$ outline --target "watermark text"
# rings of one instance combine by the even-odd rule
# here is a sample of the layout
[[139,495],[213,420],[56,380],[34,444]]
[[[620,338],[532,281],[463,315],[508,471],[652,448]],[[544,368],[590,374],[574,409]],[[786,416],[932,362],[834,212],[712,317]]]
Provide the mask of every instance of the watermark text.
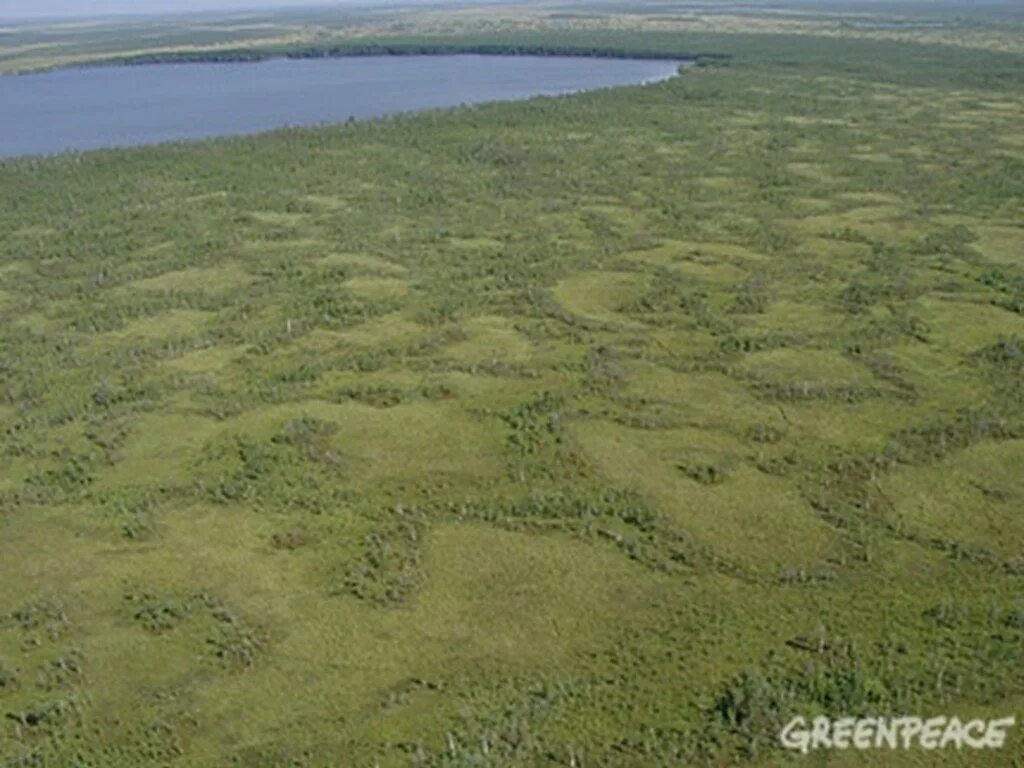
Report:
[[919,748],[929,750],[953,748],[958,749],[998,749],[1004,746],[1007,730],[1015,724],[1015,717],[988,720],[976,719],[963,721],[956,717],[941,716],[926,718],[916,716],[855,718],[849,717],[834,719],[822,716],[808,720],[798,715],[780,731],[780,741],[785,748],[807,753],[819,749],[904,749]]

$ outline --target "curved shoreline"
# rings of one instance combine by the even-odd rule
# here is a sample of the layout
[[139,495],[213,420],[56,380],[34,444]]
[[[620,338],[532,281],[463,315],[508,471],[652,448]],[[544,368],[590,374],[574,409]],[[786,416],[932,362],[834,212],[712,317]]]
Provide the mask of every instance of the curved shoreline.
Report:
[[326,45],[247,47],[148,52],[81,60],[0,73],[0,78],[15,77],[65,70],[128,66],[217,63],[257,63],[275,60],[337,59],[359,57],[448,56],[457,55],[555,57],[663,61],[676,61],[699,67],[722,65],[734,58],[728,53],[672,51],[658,48],[636,48],[596,45],[500,42],[480,43],[458,41],[429,43],[415,41],[373,42],[369,43],[353,41]]
[[261,67],[250,71],[245,62],[219,61],[222,66],[205,71],[206,62],[178,62],[184,71],[156,62],[138,74],[101,67],[66,68],[0,82],[0,94],[10,102],[11,112],[0,124],[0,159],[37,158],[76,152],[149,146],[178,142],[262,134],[281,129],[325,126],[476,105],[561,97],[623,87],[643,86],[674,79],[694,62],[671,59],[625,60],[588,64],[581,57],[467,54],[420,54],[407,51],[404,56],[350,54],[351,67],[325,60],[329,57],[294,57],[252,60]]

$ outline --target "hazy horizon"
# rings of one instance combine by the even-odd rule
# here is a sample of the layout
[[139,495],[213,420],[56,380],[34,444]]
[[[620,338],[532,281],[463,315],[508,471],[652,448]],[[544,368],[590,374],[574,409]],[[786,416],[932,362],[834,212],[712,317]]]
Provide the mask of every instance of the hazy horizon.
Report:
[[[394,6],[450,4],[455,5],[464,4],[473,0],[0,0],[0,19],[7,20],[103,17],[201,13],[223,11],[227,12],[268,11],[278,9],[327,7]],[[886,5],[890,0],[790,0],[782,6],[843,6],[860,7],[874,5]],[[976,5],[968,0],[904,0],[905,3],[924,6],[948,7],[962,5],[969,7]],[[988,6],[1011,6],[1018,0],[984,0],[982,4]],[[474,0],[478,4],[498,3],[503,0]],[[762,4],[767,0],[750,0],[752,6]]]
[[100,2],[92,0],[0,0],[0,19],[30,19],[100,17],[114,15],[143,15],[197,13],[216,11],[242,11],[255,10],[262,11],[285,8],[382,5],[408,5],[427,2],[431,0],[104,0]]

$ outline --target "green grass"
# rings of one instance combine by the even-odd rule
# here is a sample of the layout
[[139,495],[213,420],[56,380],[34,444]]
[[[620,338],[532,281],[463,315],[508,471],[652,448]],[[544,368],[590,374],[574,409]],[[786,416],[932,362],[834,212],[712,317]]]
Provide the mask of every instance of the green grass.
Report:
[[[792,716],[936,713],[1022,717],[1024,655],[1021,442],[1024,437],[1024,209],[1021,56],[891,41],[798,36],[536,30],[515,39],[668,51],[729,48],[729,66],[700,67],[660,84],[251,137],[0,162],[0,765],[503,766],[800,765],[811,759],[780,751],[776,730]],[[1005,766],[1024,759],[1019,725],[1002,753],[946,753],[941,764]],[[933,765],[934,753],[829,754],[829,765]]]

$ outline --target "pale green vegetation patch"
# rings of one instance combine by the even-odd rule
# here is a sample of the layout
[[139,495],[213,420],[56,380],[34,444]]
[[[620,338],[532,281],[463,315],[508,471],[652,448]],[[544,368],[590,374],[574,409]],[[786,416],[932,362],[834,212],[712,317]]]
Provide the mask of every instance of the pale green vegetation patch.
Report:
[[189,351],[180,356],[166,360],[164,366],[172,371],[192,375],[216,374],[228,368],[245,353],[245,346],[236,348],[216,346]]
[[213,314],[209,311],[186,309],[174,309],[168,311],[130,321],[120,328],[98,336],[96,341],[100,344],[111,344],[132,339],[148,340],[193,335],[206,328],[213,318]]
[[368,346],[405,342],[409,342],[424,334],[424,330],[421,325],[405,317],[399,312],[386,314],[344,330],[336,332],[337,337],[351,343]]
[[482,237],[451,237],[446,240],[447,244],[461,251],[485,251],[494,252],[498,251],[504,247],[502,242],[494,238]]
[[927,298],[918,302],[920,316],[931,343],[961,355],[976,351],[1004,337],[1024,334],[1024,316],[993,305],[961,301]]
[[769,384],[796,387],[861,387],[869,385],[872,380],[871,372],[845,356],[826,350],[791,348],[772,350],[753,353],[747,356],[742,369],[755,379]]
[[535,537],[473,526],[441,527],[427,545],[424,564],[427,586],[422,597],[412,608],[426,626],[420,636],[426,643],[442,639],[449,650],[465,646],[478,663],[515,673],[515,668],[558,667],[572,661],[573,653],[597,647],[604,640],[626,631],[632,618],[643,611],[644,600],[656,587],[659,581],[622,559],[558,536]]
[[635,236],[643,233],[647,225],[646,214],[642,211],[630,206],[620,204],[617,198],[612,198],[605,202],[601,202],[582,206],[579,212],[581,219],[592,229],[611,232],[620,237],[626,237]]
[[991,384],[984,372],[969,359],[953,360],[945,350],[940,351],[934,344],[925,344],[918,341],[909,341],[904,344],[892,348],[886,352],[902,372],[902,377],[922,393],[924,406],[954,409],[969,404],[983,402]]
[[788,165],[788,169],[799,176],[817,182],[823,182],[827,183],[835,180],[837,175],[835,171],[819,163],[807,162],[793,162]]
[[992,226],[982,226],[977,228],[978,239],[973,245],[987,260],[997,263],[1020,266],[1024,261],[1024,228],[998,225]]
[[625,258],[656,266],[672,264],[693,248],[692,244],[680,241],[670,241],[651,248],[623,254]]
[[1001,444],[981,443],[951,457],[935,467],[916,467],[904,469],[892,475],[882,486],[893,505],[893,514],[898,523],[920,531],[923,536],[964,543],[967,547],[989,550],[1003,558],[1020,558],[1024,553],[1024,520],[1020,513],[1024,499],[1024,442],[1014,441]]
[[735,190],[740,182],[736,178],[725,176],[702,176],[694,180],[699,186],[718,191],[726,190],[731,191]]
[[467,338],[454,344],[447,349],[446,354],[454,360],[470,363],[514,363],[527,361],[531,358],[532,348],[528,339],[518,332],[507,318],[496,316],[480,316],[460,324],[460,328]]
[[135,281],[123,287],[126,292],[141,290],[146,291],[195,291],[216,293],[222,291],[240,288],[253,279],[239,264],[226,264],[222,266],[213,268],[192,268],[168,272],[155,276]]
[[349,267],[369,274],[392,275],[400,275],[406,272],[406,268],[400,264],[373,255],[356,253],[332,253],[322,258],[319,263],[328,267]]
[[[382,408],[354,400],[335,404],[321,401],[296,402],[244,413],[223,423],[219,430],[222,440],[211,448],[214,455],[220,454],[221,443],[230,443],[236,435],[263,443],[288,433],[289,425],[301,425],[305,419],[324,426],[324,434],[317,442],[314,456],[328,472],[360,487],[376,483],[387,486],[418,479],[443,483],[455,478],[495,478],[501,474],[501,442],[492,426],[452,405],[422,401]],[[216,472],[217,463],[197,462],[197,467]]]
[[839,194],[835,196],[836,200],[846,202],[850,202],[862,206],[870,206],[874,205],[881,206],[884,211],[884,206],[898,206],[906,202],[896,195],[879,191],[866,191],[864,192],[847,192]]
[[33,476],[42,468],[47,468],[57,462],[21,457],[16,457],[8,460],[5,470],[0,480],[0,488],[4,491],[13,491],[22,486],[26,480]]
[[637,273],[606,271],[587,271],[561,281],[552,290],[554,298],[569,312],[578,315],[583,319],[601,323],[620,324],[628,326],[636,324],[621,312],[629,302],[640,295],[646,283],[645,277]]
[[244,214],[244,219],[253,222],[275,228],[285,228],[289,229],[299,227],[309,221],[310,215],[302,213],[275,211],[250,211]]
[[737,455],[737,443],[711,430],[640,431],[597,421],[574,426],[574,434],[608,478],[638,487],[679,527],[724,559],[735,561],[743,567],[775,574],[786,567],[809,568],[819,565],[833,552],[838,539],[784,483],[753,471]]
[[[254,257],[268,258],[279,257],[294,257],[324,259],[330,259],[332,248],[330,242],[317,237],[308,236],[302,233],[290,233],[288,237],[280,238],[272,237],[268,238],[259,236],[246,240],[237,246],[244,262]],[[305,214],[294,214],[300,217]]]
[[682,274],[684,278],[692,280],[696,286],[704,282],[731,282],[739,280],[746,276],[746,271],[743,266],[738,266],[723,258],[714,251],[700,247],[696,247],[684,255],[681,259],[673,263],[672,268]]
[[144,414],[132,420],[127,428],[128,434],[123,444],[112,456],[113,466],[102,478],[102,484],[108,486],[179,483],[188,479],[195,459],[203,445],[220,428],[216,421],[190,414],[170,413],[166,414]]
[[409,292],[410,286],[408,282],[397,278],[361,276],[352,278],[345,283],[346,287],[358,296],[373,299],[383,299],[400,297]]
[[800,335],[807,338],[831,333],[843,320],[842,314],[833,308],[820,303],[783,299],[772,303],[761,313],[754,316],[751,321],[751,327],[766,333],[775,332],[783,334]]
[[686,260],[700,263],[711,264],[724,262],[729,263],[742,264],[748,260],[758,261],[764,259],[763,255],[750,248],[733,243],[722,242],[690,241],[683,243],[682,257]]
[[625,396],[656,404],[667,404],[673,406],[679,418],[689,424],[714,429],[724,429],[737,434],[764,418],[764,406],[749,390],[730,376],[715,372],[680,372],[648,365],[626,368],[626,386],[622,389]]
[[500,367],[502,360],[479,360],[468,367],[466,371],[455,371],[440,375],[421,376],[409,382],[409,388],[415,391],[428,394],[440,393],[449,394],[470,411],[479,413],[512,412],[523,403],[542,399],[545,393],[557,390],[565,384],[565,376],[549,370],[540,377],[520,377],[480,375],[491,365]]
[[345,196],[337,196],[313,194],[315,195],[307,195],[302,199],[315,207],[315,208],[332,212],[349,210],[350,206],[348,200]]
[[833,210],[834,204],[832,200],[817,198],[801,198],[793,200],[793,206],[798,215],[814,215]]
[[44,334],[48,332],[52,332],[59,327],[59,323],[46,315],[45,313],[37,311],[29,311],[31,312],[20,313],[13,319],[9,322],[12,328],[22,329],[31,333],[38,334]]
[[884,399],[866,400],[852,403],[838,404],[819,398],[778,407],[774,424],[789,436],[789,441],[801,444],[805,450],[829,450],[838,446],[866,453],[884,451],[894,430],[912,428],[920,420],[922,408],[894,408],[892,402]]

